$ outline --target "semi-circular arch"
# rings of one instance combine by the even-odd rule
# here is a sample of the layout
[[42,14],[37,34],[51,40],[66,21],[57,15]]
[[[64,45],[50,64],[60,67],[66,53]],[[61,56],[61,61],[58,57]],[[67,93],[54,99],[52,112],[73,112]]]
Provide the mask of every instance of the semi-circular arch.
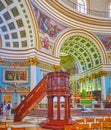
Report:
[[[54,51],[53,51],[55,56],[58,57],[60,56],[60,52],[67,53],[76,57],[81,65],[82,66],[86,65],[87,68],[89,68],[102,64],[106,64],[107,62],[107,57],[105,48],[101,41],[93,34],[85,30],[81,29],[70,29],[66,31],[59,37],[55,44]],[[82,57],[84,58],[81,58]],[[82,61],[79,61],[80,60]]]

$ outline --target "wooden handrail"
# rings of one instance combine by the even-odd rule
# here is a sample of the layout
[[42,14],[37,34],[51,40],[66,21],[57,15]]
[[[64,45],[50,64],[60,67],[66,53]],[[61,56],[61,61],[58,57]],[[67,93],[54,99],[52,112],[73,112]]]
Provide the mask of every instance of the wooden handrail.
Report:
[[15,123],[17,121],[21,121],[29,112],[46,94],[46,92],[48,81],[46,77],[44,77],[35,87],[26,97],[19,105],[19,106],[15,109],[14,118]]

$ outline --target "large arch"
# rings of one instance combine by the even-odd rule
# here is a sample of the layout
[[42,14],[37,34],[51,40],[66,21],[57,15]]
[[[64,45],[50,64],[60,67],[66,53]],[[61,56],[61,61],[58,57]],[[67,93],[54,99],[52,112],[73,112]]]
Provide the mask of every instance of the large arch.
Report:
[[105,49],[101,41],[93,34],[85,30],[81,29],[69,29],[62,34],[57,41],[56,40],[55,46],[53,51],[55,56],[58,57],[60,56],[60,52],[66,53],[74,57],[78,62],[81,67],[81,70],[84,70],[84,66],[88,67],[86,68],[88,69],[102,64],[106,64],[107,62],[106,50]]

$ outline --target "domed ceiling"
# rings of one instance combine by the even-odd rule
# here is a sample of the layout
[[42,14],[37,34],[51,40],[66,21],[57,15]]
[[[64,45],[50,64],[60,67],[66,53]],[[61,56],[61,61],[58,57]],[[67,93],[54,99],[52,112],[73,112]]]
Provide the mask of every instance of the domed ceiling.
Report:
[[34,34],[34,30],[33,28],[31,19],[26,5],[25,1],[21,0],[1,0],[0,3],[0,27],[1,43],[0,43],[2,48],[15,49],[21,49],[33,47],[35,46]]

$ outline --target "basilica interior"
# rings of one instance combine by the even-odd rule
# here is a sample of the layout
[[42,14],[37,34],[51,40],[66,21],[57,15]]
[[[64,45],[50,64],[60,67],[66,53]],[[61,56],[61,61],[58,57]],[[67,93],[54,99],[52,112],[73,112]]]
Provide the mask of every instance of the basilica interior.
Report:
[[[10,101],[12,104],[15,111],[14,116],[14,122],[23,121],[25,117],[29,115],[38,116],[48,118],[49,122],[45,124],[44,122],[41,126],[48,128],[53,128],[58,119],[59,121],[58,128],[60,123],[63,123],[61,130],[64,124],[71,124],[69,116],[83,116],[80,112],[81,108],[98,110],[94,114],[101,116],[107,113],[111,113],[110,109],[111,107],[111,0],[0,0],[0,103]],[[53,109],[57,110],[55,117],[53,119],[54,113]],[[71,130],[68,128],[63,128],[66,130]],[[108,110],[107,112],[103,112],[103,110]],[[93,101],[97,101],[96,105]],[[66,111],[61,112],[61,109]],[[62,116],[65,115],[65,118]]]

